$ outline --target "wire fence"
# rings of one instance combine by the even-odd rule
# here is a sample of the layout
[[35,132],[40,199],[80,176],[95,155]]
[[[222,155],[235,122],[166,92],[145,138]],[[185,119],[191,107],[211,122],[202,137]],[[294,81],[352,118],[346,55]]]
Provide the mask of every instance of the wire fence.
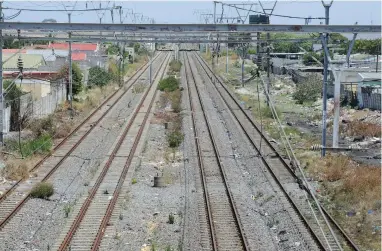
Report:
[[[51,90],[49,94],[45,96],[38,99],[34,99],[31,93],[28,93],[20,97],[20,113],[23,114],[27,114],[27,112],[31,119],[41,118],[48,115],[53,113],[56,109],[66,98],[66,87],[63,79],[62,79],[55,82],[51,83]],[[12,107],[8,106],[4,111],[4,120],[3,127],[4,133],[8,133],[10,130],[10,126],[11,120],[10,116]]]

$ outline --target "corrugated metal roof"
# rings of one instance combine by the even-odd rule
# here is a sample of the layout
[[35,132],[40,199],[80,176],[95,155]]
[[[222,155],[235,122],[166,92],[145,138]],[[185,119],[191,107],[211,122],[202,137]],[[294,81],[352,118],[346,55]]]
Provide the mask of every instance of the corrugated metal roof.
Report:
[[[97,44],[85,43],[72,43],[72,50],[87,51],[96,51],[98,47]],[[54,43],[47,46],[50,48],[59,49],[63,49],[68,50],[69,46],[69,44],[67,43]]]
[[87,56],[86,53],[72,53],[72,60],[75,61],[82,61],[86,60]]
[[3,60],[6,61],[3,65],[4,70],[5,69],[18,69],[17,64],[19,56],[21,56],[23,63],[24,69],[38,69],[39,66],[45,65],[45,63],[44,59],[42,55],[24,54],[18,54],[14,56],[12,55],[14,54],[4,54],[3,56]]
[[23,79],[21,82],[21,79],[18,79],[14,82],[17,84],[39,84],[50,85],[50,83],[51,82],[42,80],[36,79]]
[[362,79],[363,80],[379,80],[380,82],[381,78],[381,73],[379,72],[380,73],[374,72],[361,72],[363,73],[358,73],[358,74]]
[[45,61],[54,61],[56,60],[56,56],[51,49],[46,49],[48,50],[26,50],[26,54],[41,55],[43,56]]
[[17,49],[2,49],[2,52],[5,53],[26,53],[26,50],[25,49],[21,50]]

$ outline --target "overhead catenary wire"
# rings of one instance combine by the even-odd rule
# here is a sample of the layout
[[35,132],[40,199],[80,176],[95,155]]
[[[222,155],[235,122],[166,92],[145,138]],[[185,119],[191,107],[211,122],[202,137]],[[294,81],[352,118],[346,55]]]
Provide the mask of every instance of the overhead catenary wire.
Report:
[[[275,14],[271,13],[273,14],[268,14],[266,15],[273,16],[286,18],[297,19],[302,19],[304,20],[308,18],[313,19],[322,20],[326,18],[324,17],[305,17],[291,16],[287,15]],[[251,12],[260,14],[264,14],[264,12],[248,9],[240,7],[230,4],[222,2],[216,2],[220,4],[236,8],[237,9],[243,10]]]
[[[305,174],[301,167],[288,138],[283,127],[275,109],[275,107],[272,99],[271,96],[268,91],[265,87],[265,84],[262,80],[263,88],[269,102],[272,113],[273,116],[275,121],[277,122],[281,132],[283,133],[285,141],[287,144],[287,146],[291,152],[293,159],[294,168],[298,169],[302,177],[301,178],[305,185],[305,188],[308,190],[314,201],[328,228],[336,243],[338,247],[342,250],[342,248],[336,236],[321,207],[314,193],[314,192],[306,178]],[[320,227],[321,228],[320,224],[317,220],[317,223]],[[326,240],[329,246],[328,240]],[[326,238],[324,234],[325,240]],[[323,231],[322,228],[321,231]]]

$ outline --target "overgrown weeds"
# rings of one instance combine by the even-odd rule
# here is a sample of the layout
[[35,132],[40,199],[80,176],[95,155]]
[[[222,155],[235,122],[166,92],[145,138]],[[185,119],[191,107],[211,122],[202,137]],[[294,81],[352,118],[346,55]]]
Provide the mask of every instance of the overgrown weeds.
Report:
[[46,182],[42,182],[34,186],[30,194],[33,198],[47,199],[54,194],[54,189],[52,184]]
[[160,81],[158,87],[159,90],[162,91],[170,92],[174,91],[179,88],[179,82],[174,76],[170,76],[161,80]]
[[[53,144],[53,141],[51,136],[47,134],[43,134],[45,135],[40,136],[37,138],[24,141],[21,142],[21,155],[22,153],[23,157],[27,157],[31,156],[35,154],[45,154],[49,152]],[[17,140],[10,140],[6,142],[6,149],[12,152],[16,152],[20,150],[19,144]]]
[[132,90],[132,93],[136,94],[143,93],[145,89],[146,88],[144,84],[140,83],[141,84],[135,84]]
[[374,137],[381,137],[381,126],[376,124],[369,123],[360,121],[351,121],[351,122],[347,124],[345,134],[349,136],[355,136]]
[[176,130],[177,131],[170,132],[167,137],[167,142],[168,140],[169,147],[174,148],[178,147],[182,142],[184,137],[182,133],[180,131]]
[[8,179],[12,180],[27,179],[29,176],[29,169],[26,163],[25,162],[21,162],[21,160],[15,160],[13,161],[8,161],[5,166],[1,171],[1,176],[2,176]]
[[172,92],[171,92],[169,97],[171,102],[171,107],[173,111],[173,112],[178,113],[180,112],[182,108],[181,105],[181,91],[178,89]]
[[54,135],[56,132],[56,124],[54,120],[54,116],[53,115],[49,115],[49,116],[40,119],[36,119],[31,122],[29,127],[35,137],[37,138],[43,135],[44,134]]
[[169,67],[170,72],[180,72],[180,71],[182,64],[179,60],[175,60],[175,59],[171,61],[170,60]]

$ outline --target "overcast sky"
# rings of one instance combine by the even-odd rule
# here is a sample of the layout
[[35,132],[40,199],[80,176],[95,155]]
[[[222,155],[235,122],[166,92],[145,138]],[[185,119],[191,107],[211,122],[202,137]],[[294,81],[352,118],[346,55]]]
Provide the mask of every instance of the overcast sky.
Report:
[[[203,11],[213,13],[213,1],[160,1],[153,2],[147,1],[142,2],[132,1],[102,1],[102,7],[110,7],[114,5],[120,5],[125,9],[132,9],[136,12],[155,19],[156,23],[194,23],[199,22],[199,15],[195,14],[195,10]],[[344,1],[334,0],[330,12],[330,24],[354,24],[356,21],[359,24],[381,24],[381,1]],[[325,13],[321,1],[278,1],[273,14],[278,14],[305,17],[324,17]],[[3,7],[22,8],[45,9],[74,9],[86,9],[86,2],[88,8],[98,8],[100,1],[13,1],[4,1]],[[27,21],[40,22],[45,18],[53,18],[60,22],[67,22],[67,12],[32,12],[24,11],[12,21]],[[110,11],[100,11],[94,12],[74,12],[72,15],[72,22],[99,22],[99,17],[103,15],[103,22],[111,22],[111,16]],[[271,23],[276,24],[303,24],[305,20],[276,17],[271,17]],[[237,15],[236,11],[232,8],[224,7],[224,13],[232,17]],[[6,16],[16,13],[16,11],[4,10]],[[220,15],[222,10],[221,5],[217,5],[217,15]],[[311,24],[319,24],[321,20],[312,20]],[[124,22],[131,22],[131,18],[127,17]],[[115,12],[115,19],[119,21],[119,16]],[[268,2],[265,8],[269,7],[273,2]],[[252,9],[261,10],[260,5]],[[247,14],[243,11],[240,11],[242,15]]]

